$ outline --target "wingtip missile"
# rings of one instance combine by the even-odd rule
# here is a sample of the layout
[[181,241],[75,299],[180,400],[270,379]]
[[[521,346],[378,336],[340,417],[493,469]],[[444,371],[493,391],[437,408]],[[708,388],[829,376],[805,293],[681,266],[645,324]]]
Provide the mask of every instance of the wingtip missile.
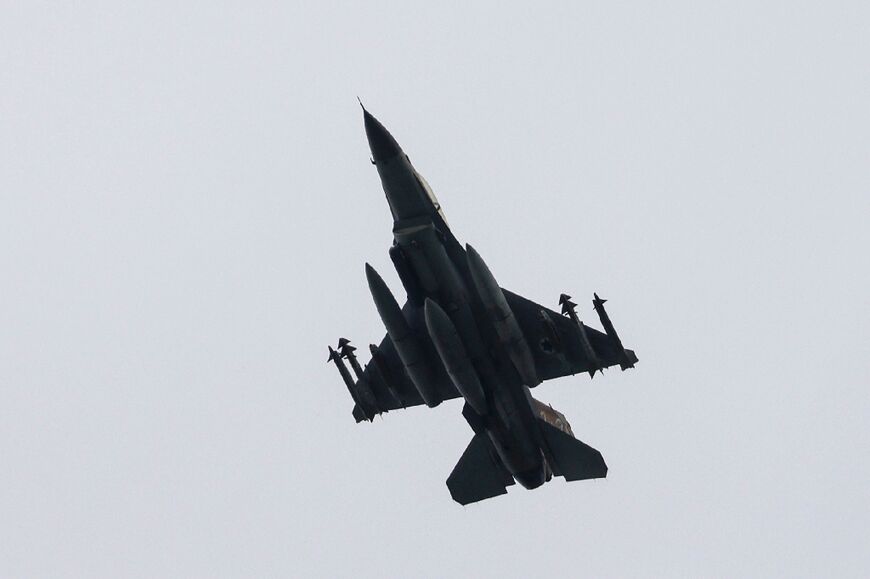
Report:
[[597,293],[594,293],[593,305],[596,310],[598,310],[600,306],[601,306],[608,301],[608,300],[600,298]]
[[339,353],[341,358],[347,359],[350,363],[355,375],[358,379],[362,378],[362,369],[354,353],[356,348],[351,345],[349,340],[345,338],[340,338],[338,344]]
[[637,361],[633,352],[629,355],[629,350],[625,349],[603,305],[607,300],[600,298],[597,293],[594,293],[593,306],[596,311],[608,337],[613,345],[616,347],[620,355],[619,363],[622,370],[633,368]]
[[356,348],[350,344],[349,340],[342,338],[339,342],[338,349],[341,356],[346,358],[352,356],[354,351],[358,348]]

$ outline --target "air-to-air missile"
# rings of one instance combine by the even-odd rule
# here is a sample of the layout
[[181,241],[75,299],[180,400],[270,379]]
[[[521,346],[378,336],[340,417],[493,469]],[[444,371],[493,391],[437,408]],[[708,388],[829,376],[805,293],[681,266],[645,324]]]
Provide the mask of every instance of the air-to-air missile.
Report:
[[582,350],[584,355],[589,362],[589,374],[591,378],[594,378],[595,371],[601,371],[602,365],[589,340],[585,325],[579,318],[576,312],[577,304],[571,301],[571,296],[563,293],[559,299],[563,315],[567,315],[577,326]]
[[467,244],[466,246],[468,267],[479,296],[509,357],[526,386],[531,387],[538,385],[540,381],[535,370],[535,362],[524,335],[497,282],[486,264],[474,248]]
[[354,352],[357,349],[351,345],[349,340],[345,338],[339,338],[338,345],[339,352],[342,358],[346,358],[350,363],[355,375],[359,379],[362,375],[362,370]]
[[452,382],[468,403],[479,415],[487,415],[487,404],[481,383],[457,331],[454,325],[448,316],[440,306],[428,297],[425,301],[424,312],[426,326],[438,353]]
[[340,357],[348,360],[357,379],[353,387],[356,392],[358,400],[362,403],[361,406],[367,416],[373,416],[381,411],[376,397],[367,379],[363,375],[363,371],[354,352],[357,349],[351,345],[349,340],[345,338],[340,338],[338,342],[338,352]]
[[356,385],[347,368],[342,359],[342,355],[329,345],[329,354],[328,361],[334,362],[352,398],[358,407],[363,411],[365,418],[371,421],[374,417],[373,413],[369,413],[366,409],[368,405],[363,403],[357,391]]
[[619,363],[622,370],[629,368],[633,368],[637,361],[636,356],[632,359],[626,351],[603,305],[607,300],[601,298],[594,292],[593,306],[599,316],[601,323],[604,328],[607,335],[620,353],[621,358]]
[[397,353],[408,374],[426,405],[430,407],[437,406],[441,402],[432,370],[427,362],[421,346],[417,338],[412,332],[394,297],[379,274],[367,263],[365,269],[369,287],[378,312],[395,347]]

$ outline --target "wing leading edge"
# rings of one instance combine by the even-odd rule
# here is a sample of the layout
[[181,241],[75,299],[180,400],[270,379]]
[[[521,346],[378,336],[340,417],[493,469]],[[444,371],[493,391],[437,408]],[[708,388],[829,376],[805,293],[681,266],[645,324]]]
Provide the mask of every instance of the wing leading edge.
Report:
[[[584,324],[582,330],[575,321],[519,295],[502,289],[510,307],[517,319],[532,350],[539,379],[547,380],[563,376],[592,371],[625,363],[626,358],[633,363],[638,360],[632,350],[623,350],[620,343],[611,336]],[[592,353],[597,359],[591,359],[583,344],[584,333],[591,347]]]

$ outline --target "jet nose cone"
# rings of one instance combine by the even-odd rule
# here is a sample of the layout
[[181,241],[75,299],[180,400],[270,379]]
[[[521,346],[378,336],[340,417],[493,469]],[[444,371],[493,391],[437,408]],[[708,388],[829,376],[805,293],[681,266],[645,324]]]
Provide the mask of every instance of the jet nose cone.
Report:
[[388,160],[396,156],[401,152],[401,148],[393,137],[379,121],[366,110],[364,109],[364,120],[365,128],[372,155],[376,162]]

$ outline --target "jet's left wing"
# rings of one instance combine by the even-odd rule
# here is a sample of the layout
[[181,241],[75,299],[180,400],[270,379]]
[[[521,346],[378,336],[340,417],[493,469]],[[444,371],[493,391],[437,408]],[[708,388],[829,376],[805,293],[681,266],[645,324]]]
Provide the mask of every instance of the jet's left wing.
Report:
[[532,351],[538,376],[542,381],[571,374],[580,373],[625,363],[625,361],[636,362],[637,358],[632,350],[623,350],[614,339],[604,333],[584,325],[584,331],[595,358],[591,360],[583,344],[583,338],[580,327],[571,319],[532,301],[502,288],[503,293],[521,328]]

